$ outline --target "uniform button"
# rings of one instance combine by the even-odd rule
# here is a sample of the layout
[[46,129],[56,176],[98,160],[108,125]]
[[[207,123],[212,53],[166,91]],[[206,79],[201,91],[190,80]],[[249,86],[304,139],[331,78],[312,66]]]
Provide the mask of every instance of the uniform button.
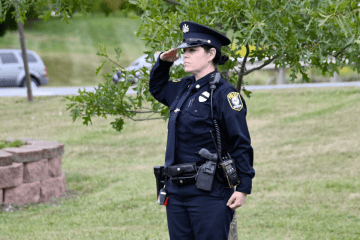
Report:
[[199,89],[200,87],[200,85],[198,83],[196,86],[196,89]]
[[189,85],[186,87],[189,88],[191,86]]
[[180,171],[180,168],[177,168],[177,171]]
[[181,185],[183,182],[183,180],[180,180]]
[[197,110],[193,111],[196,113],[197,113]]

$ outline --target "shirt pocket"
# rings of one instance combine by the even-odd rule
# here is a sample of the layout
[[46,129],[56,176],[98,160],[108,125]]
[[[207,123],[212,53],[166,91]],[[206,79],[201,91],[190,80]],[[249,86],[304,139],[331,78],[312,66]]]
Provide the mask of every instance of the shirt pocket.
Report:
[[197,119],[206,119],[210,117],[211,117],[211,110],[210,101],[203,102],[199,102],[199,101],[197,98],[192,105],[187,109],[187,113],[192,117],[196,118]]

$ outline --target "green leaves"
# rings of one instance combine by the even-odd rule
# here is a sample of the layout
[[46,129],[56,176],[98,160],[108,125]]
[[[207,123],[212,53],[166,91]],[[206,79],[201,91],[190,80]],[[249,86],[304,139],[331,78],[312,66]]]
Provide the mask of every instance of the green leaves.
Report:
[[111,122],[112,127],[117,131],[120,132],[123,128],[124,123],[125,123],[123,119],[122,118],[118,118],[113,122]]
[[114,49],[116,53],[116,58],[119,62],[120,55],[122,51],[119,47]]
[[106,62],[105,60],[96,70],[96,74],[97,76],[99,72],[102,68]]
[[106,46],[103,44],[99,44],[99,52],[95,55],[106,57],[108,57],[107,50],[106,51]]
[[39,18],[44,19],[44,21],[50,20],[51,16],[51,11],[45,11],[44,14],[40,15],[39,14]]
[[[239,64],[236,59],[245,56],[246,51],[244,45],[249,44],[248,62],[253,63],[260,60],[275,59],[272,63],[279,67],[291,67],[290,77],[293,82],[300,74],[304,82],[310,81],[307,73],[308,67],[316,67],[322,70],[323,74],[333,73],[340,66],[345,65],[347,60],[354,63],[351,67],[355,70],[360,71],[360,61],[358,55],[360,51],[360,40],[359,36],[360,22],[360,7],[351,0],[326,0],[320,1],[298,0],[210,0],[206,1],[192,0],[178,0],[179,5],[169,3],[163,0],[128,0],[144,13],[140,16],[143,22],[136,33],[150,50],[146,52],[149,56],[147,61],[154,65],[154,53],[167,50],[178,45],[182,40],[183,35],[179,27],[179,23],[185,20],[197,22],[208,26],[226,34],[233,40],[231,46],[222,48],[222,53],[227,55],[231,58],[226,64],[218,67],[219,71],[236,87],[243,76],[251,77],[252,70],[242,70],[234,74],[230,73]],[[71,99],[72,103],[69,107],[74,120],[81,116],[84,124],[91,123],[91,116],[98,115],[105,117],[109,115],[116,116],[115,121],[111,123],[114,128],[119,131],[123,128],[125,118],[136,120],[151,119],[159,117],[167,119],[169,115],[169,109],[158,102],[152,97],[148,89],[149,69],[144,68],[135,72],[127,72],[122,66],[121,76],[125,79],[116,85],[111,80],[111,73],[107,77],[107,82],[98,87],[96,93],[88,93],[82,92],[75,98]],[[171,79],[181,78],[187,75],[182,66],[173,66],[170,73]],[[136,76],[140,76],[138,82],[132,88],[137,91],[136,96],[125,96],[131,84],[131,80]],[[104,45],[100,45],[98,55],[104,57],[109,61],[116,64],[109,56]],[[242,91],[247,97],[251,97],[251,92],[242,87]],[[121,53],[121,49],[117,48],[115,58],[119,60]],[[331,55],[336,57],[336,62],[327,62]],[[104,64],[96,69],[97,74]]]

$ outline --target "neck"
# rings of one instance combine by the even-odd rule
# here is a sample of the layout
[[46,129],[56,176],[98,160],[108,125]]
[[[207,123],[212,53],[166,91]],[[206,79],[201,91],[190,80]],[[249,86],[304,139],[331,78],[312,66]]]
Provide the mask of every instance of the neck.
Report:
[[211,64],[209,64],[209,66],[201,70],[200,72],[194,73],[193,74],[195,77],[195,81],[196,81],[202,78],[208,74],[214,71],[215,71],[215,66]]

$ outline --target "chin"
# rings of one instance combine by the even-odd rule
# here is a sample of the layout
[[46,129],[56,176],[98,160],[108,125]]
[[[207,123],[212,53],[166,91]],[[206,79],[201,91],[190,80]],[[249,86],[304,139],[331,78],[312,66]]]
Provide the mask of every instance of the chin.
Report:
[[184,71],[190,73],[191,73],[191,69],[188,67],[184,67]]

